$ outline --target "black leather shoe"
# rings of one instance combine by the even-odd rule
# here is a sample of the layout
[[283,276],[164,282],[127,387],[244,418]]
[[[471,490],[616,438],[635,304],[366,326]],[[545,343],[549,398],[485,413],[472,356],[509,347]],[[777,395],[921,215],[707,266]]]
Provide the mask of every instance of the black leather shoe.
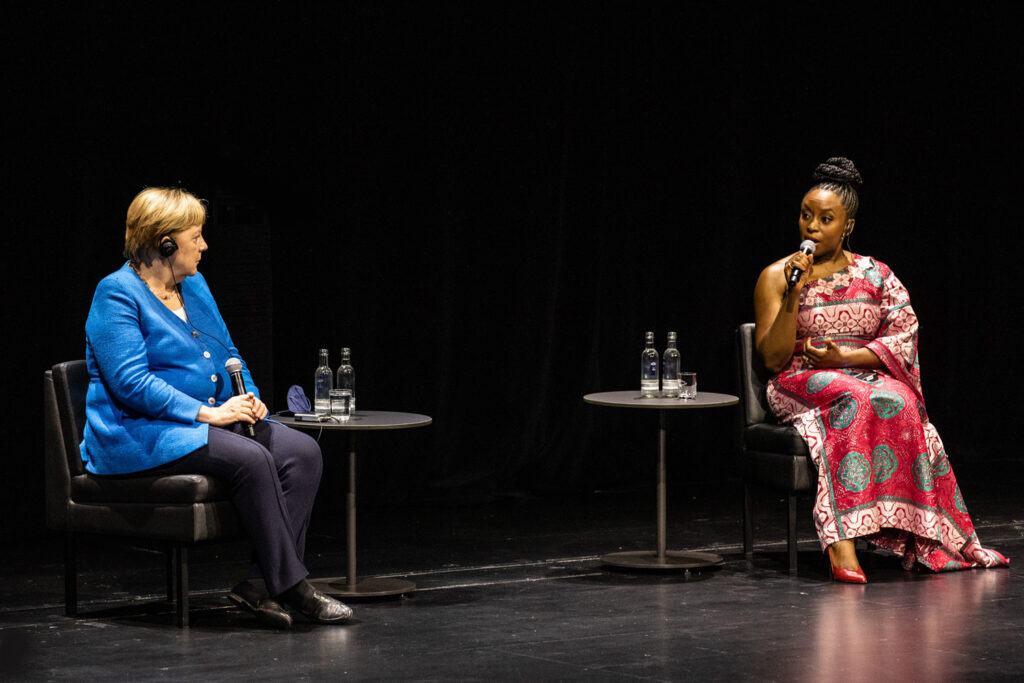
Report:
[[301,614],[309,620],[316,623],[329,624],[343,623],[352,617],[353,611],[348,606],[316,589],[306,582],[301,591],[294,588],[287,591],[279,597],[288,608]]
[[281,629],[289,629],[292,624],[292,617],[279,603],[268,595],[262,581],[246,580],[235,586],[228,596],[232,602],[256,615],[260,621],[274,628]]

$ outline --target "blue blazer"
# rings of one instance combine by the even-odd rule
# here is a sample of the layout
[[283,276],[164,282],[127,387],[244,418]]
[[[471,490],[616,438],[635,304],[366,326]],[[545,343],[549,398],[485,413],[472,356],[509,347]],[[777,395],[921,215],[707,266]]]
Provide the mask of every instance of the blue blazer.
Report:
[[[203,275],[188,276],[180,285],[188,318],[198,331],[179,318],[156,297],[127,263],[103,279],[97,287],[86,324],[86,358],[90,379],[86,401],[86,424],[80,449],[87,471],[107,475],[139,472],[173,461],[207,444],[210,425],[196,421],[201,405],[218,406],[232,396],[232,389],[224,365],[229,356],[240,358]],[[259,393],[243,360],[243,375],[248,392]]]

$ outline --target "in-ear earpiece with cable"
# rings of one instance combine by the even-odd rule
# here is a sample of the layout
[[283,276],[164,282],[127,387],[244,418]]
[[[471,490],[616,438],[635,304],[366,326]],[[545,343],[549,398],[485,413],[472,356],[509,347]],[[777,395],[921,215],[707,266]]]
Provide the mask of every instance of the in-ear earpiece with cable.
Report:
[[158,245],[158,251],[163,258],[168,258],[178,250],[178,245],[171,236],[165,236]]

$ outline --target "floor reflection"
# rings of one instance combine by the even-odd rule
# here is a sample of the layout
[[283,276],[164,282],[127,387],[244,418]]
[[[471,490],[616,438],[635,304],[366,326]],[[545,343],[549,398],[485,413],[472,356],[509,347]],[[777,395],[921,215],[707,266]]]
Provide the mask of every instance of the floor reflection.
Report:
[[985,624],[985,611],[995,598],[999,598],[1011,575],[1008,569],[971,570],[946,574],[924,575],[907,574],[891,581],[870,583],[866,586],[833,584],[825,606],[819,610],[813,627],[817,673],[824,681],[848,677],[862,681],[869,674],[884,675],[886,680],[948,680],[953,672],[970,669],[970,662],[964,660],[966,645],[984,636],[974,631]]

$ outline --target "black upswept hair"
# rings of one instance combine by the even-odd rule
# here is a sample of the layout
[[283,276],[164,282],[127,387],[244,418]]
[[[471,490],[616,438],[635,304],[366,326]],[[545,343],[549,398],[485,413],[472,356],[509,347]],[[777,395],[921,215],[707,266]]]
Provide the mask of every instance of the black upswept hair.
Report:
[[849,219],[855,219],[859,205],[858,191],[862,185],[862,177],[852,161],[843,157],[831,157],[814,169],[813,178],[817,183],[809,190],[822,189],[831,191],[838,195]]

